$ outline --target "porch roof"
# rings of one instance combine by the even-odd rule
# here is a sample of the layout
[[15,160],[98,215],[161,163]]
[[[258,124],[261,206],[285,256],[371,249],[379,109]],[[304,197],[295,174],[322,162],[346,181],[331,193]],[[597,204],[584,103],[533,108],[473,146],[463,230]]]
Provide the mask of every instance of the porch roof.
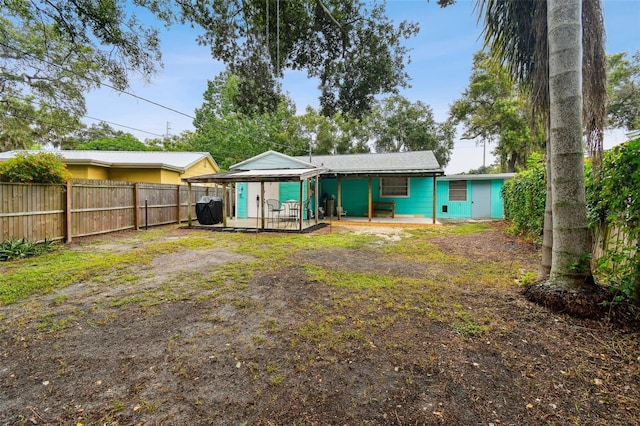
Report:
[[274,169],[252,170],[236,170],[187,178],[183,178],[182,180],[189,183],[216,183],[253,182],[289,182],[302,181],[306,179],[314,177],[326,172],[325,168],[310,168],[305,169]]

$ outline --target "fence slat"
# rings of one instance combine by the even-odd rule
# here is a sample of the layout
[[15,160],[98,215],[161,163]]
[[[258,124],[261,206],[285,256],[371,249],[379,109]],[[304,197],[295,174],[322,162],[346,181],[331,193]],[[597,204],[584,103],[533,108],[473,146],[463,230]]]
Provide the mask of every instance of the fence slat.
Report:
[[[25,238],[31,241],[58,240],[71,241],[73,237],[96,235],[128,229],[139,229],[141,220],[144,216],[144,200],[148,200],[149,226],[174,223],[179,223],[188,217],[188,193],[186,185],[138,183],[115,181],[72,179],[64,189],[57,185],[35,184],[0,183],[0,239],[4,240]],[[195,216],[195,206],[197,199],[209,192],[207,187],[193,186],[191,195],[192,215]]]

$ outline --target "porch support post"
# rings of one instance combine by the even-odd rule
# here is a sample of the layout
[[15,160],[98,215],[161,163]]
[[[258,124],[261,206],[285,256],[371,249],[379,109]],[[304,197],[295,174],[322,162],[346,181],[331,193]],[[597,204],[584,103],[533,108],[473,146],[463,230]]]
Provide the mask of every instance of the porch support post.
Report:
[[315,224],[318,224],[318,200],[319,180],[319,175],[315,177],[314,192],[314,212]]
[[265,227],[265,216],[264,218],[265,209],[264,205],[265,203],[264,196],[265,192],[264,185],[264,181],[261,181],[260,184],[260,201],[261,199],[259,212],[256,213],[259,214],[261,218],[261,228],[264,229]]
[[188,210],[187,214],[188,222],[188,226],[191,227],[192,225],[192,186],[191,182],[187,182],[188,187],[187,190],[187,199],[188,197],[187,204],[187,208]]
[[372,218],[372,178],[370,175],[368,178],[368,221],[371,222]]
[[339,175],[337,177],[337,198],[338,196],[337,205],[338,216],[337,218],[339,222],[341,220],[342,202],[342,191],[341,189],[342,181]]
[[300,199],[299,208],[299,230],[302,231],[303,227],[302,225],[303,221],[303,203],[304,205],[303,198],[303,181],[302,179],[299,183],[299,201]]
[[434,173],[433,178],[433,201],[432,216],[432,220],[433,224],[436,224],[436,216],[437,204],[436,195],[437,189],[436,176]]
[[227,228],[227,221],[226,206],[228,202],[227,185],[226,183],[223,183],[223,192],[222,196],[223,200],[223,227]]

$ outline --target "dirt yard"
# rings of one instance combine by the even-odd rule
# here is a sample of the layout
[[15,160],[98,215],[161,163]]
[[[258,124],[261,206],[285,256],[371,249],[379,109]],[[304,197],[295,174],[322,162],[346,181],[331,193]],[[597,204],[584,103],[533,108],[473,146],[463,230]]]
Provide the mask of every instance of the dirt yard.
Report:
[[625,330],[603,321],[577,319],[551,312],[524,299],[518,280],[536,271],[540,250],[504,234],[501,223],[450,225],[420,229],[333,226],[308,235],[242,234],[187,230],[170,227],[87,239],[40,258],[0,263],[0,273],[20,285],[39,279],[51,284],[0,307],[0,424],[73,425],[572,425],[640,425],[640,337],[637,330]]

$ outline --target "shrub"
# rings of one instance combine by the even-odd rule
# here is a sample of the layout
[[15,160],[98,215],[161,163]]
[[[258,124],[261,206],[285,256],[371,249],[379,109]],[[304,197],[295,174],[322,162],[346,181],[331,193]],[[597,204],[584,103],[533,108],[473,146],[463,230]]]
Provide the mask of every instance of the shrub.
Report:
[[640,257],[638,252],[640,247],[640,137],[615,147],[605,153],[597,175],[593,176],[589,167],[587,171],[587,200],[589,224],[592,229],[597,229],[606,235],[612,232],[621,232],[621,238],[609,238],[602,257],[598,261],[596,271],[611,285],[613,290],[627,297],[634,299],[636,303],[640,303]]
[[55,246],[52,241],[46,240],[42,243],[36,243],[30,242],[24,239],[18,240],[11,240],[0,242],[0,261],[6,261],[12,259],[22,258],[40,255],[46,252],[53,250]]
[[527,170],[519,173],[512,179],[508,180],[503,187],[502,192],[504,203],[504,207],[505,217],[512,222],[510,232],[521,235],[530,240],[539,240],[542,233],[546,194],[546,189],[545,168],[543,163],[537,163]]
[[44,152],[36,153],[20,153],[12,158],[0,163],[0,182],[35,183],[40,183],[63,184],[69,179],[69,173],[61,156],[52,153]]

